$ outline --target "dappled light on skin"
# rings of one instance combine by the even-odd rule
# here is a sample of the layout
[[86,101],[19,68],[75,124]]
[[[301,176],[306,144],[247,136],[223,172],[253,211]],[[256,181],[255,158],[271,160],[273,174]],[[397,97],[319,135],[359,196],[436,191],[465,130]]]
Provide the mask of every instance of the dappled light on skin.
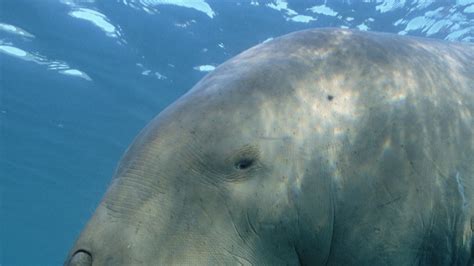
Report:
[[386,138],[383,143],[382,148],[382,153],[381,151],[382,157],[384,153],[389,152],[393,149],[392,148],[391,139],[390,138]]
[[463,50],[463,46],[468,45],[474,46],[474,44],[464,44],[453,42],[446,46],[439,45],[438,43],[428,41],[423,43],[421,42],[411,42],[410,45],[415,48],[419,49],[422,51],[427,51],[438,55],[438,60],[444,62],[443,66],[445,75],[450,75],[452,80],[457,81],[461,84],[465,83],[467,81],[466,76],[461,74],[466,71],[466,62],[469,62],[474,59],[471,54],[471,57]]

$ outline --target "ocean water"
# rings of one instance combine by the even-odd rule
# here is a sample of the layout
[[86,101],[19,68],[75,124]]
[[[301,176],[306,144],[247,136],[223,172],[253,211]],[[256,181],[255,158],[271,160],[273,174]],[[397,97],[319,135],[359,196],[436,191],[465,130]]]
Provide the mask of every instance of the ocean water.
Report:
[[82,228],[90,217],[106,189],[119,159],[136,134],[160,111],[191,88],[197,81],[219,64],[251,46],[296,30],[319,27],[342,27],[468,42],[474,42],[474,0],[448,1],[417,0],[333,1],[187,0],[0,0],[0,265],[60,265]]

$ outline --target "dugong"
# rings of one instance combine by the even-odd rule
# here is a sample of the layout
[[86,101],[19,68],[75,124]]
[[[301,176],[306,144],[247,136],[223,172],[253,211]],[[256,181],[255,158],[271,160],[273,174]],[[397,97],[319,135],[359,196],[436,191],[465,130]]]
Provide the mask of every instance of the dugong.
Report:
[[398,265],[473,265],[474,258],[474,45],[343,29],[312,29],[289,34],[254,47],[225,62],[198,82],[191,90],[155,117],[136,138],[123,157],[103,199],[67,257],[65,265]]

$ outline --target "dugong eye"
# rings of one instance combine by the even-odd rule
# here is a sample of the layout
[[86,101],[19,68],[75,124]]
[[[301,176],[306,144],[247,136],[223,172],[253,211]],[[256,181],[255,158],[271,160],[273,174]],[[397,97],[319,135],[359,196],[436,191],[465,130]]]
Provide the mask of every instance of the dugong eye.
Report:
[[247,169],[253,165],[254,163],[254,159],[246,158],[242,159],[241,159],[234,164],[235,168],[239,170],[243,170]]
[[247,144],[237,150],[234,150],[227,159],[229,163],[232,162],[235,169],[239,171],[250,170],[254,168],[260,168],[259,158],[260,154],[258,147],[259,146]]

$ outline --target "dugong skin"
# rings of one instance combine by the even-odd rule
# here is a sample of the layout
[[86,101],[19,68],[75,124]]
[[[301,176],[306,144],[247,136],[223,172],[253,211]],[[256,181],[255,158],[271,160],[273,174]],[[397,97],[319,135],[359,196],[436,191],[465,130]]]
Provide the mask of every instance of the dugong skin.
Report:
[[474,45],[342,29],[315,29],[293,33],[256,46],[227,61],[205,77],[189,92],[160,114],[142,131],[122,159],[108,192],[68,256],[66,263],[83,265],[98,264],[234,264],[389,265],[472,265],[474,261],[473,229],[474,223]]

